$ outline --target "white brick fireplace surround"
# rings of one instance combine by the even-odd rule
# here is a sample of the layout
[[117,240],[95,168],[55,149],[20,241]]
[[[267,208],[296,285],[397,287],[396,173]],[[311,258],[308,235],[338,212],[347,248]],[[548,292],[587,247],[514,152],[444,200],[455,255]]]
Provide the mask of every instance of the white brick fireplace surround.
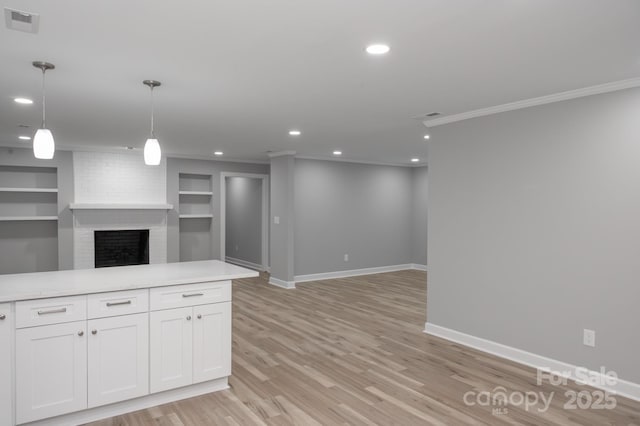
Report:
[[[164,162],[157,166],[145,166],[141,153],[133,153],[73,152],[75,202],[79,204],[166,204],[166,166]],[[74,210],[74,269],[94,268],[94,230],[105,230],[149,229],[149,260],[151,264],[167,262],[167,210],[111,209],[107,210],[99,209]]]

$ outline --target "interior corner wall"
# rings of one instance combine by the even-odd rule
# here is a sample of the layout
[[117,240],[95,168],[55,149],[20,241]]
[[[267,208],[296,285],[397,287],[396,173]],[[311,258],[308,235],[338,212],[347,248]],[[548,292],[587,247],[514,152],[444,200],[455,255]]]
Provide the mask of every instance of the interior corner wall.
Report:
[[[294,211],[295,193],[294,188],[297,184],[295,180],[295,169],[297,161],[292,154],[271,158],[270,195],[270,277],[288,284],[294,281],[294,262],[295,254],[294,223],[296,218]],[[278,223],[275,222],[278,217]]]
[[[429,275],[427,316],[430,323],[593,370],[603,367],[616,372],[620,378],[640,384],[640,351],[638,303],[640,299],[640,219],[640,89],[636,88],[472,119],[434,128],[429,149]],[[596,347],[583,346],[583,329],[596,330]]]
[[174,204],[174,209],[168,212],[167,221],[167,262],[178,262],[180,258],[180,242],[178,209],[179,203],[179,173],[211,175],[212,189],[213,193],[212,200],[213,215],[211,236],[212,240],[212,259],[220,259],[220,205],[221,201],[220,186],[221,172],[235,172],[265,174],[269,174],[269,164],[246,163],[208,160],[199,160],[168,157],[167,162],[167,203]]
[[[21,148],[0,148],[0,165],[11,166],[40,167],[53,167],[57,169],[58,189],[57,197],[58,211],[58,227],[57,231],[58,257],[57,262],[59,270],[73,269],[73,215],[69,207],[74,198],[73,158],[71,151],[56,151],[54,158],[50,160],[39,160],[35,158],[31,149]],[[37,228],[33,234],[34,241],[39,238]],[[16,256],[17,259],[29,257],[26,252],[24,256]],[[41,224],[33,222],[34,229]],[[8,250],[15,250],[14,244]]]
[[[411,230],[413,217],[412,210],[412,168],[329,161],[295,159],[295,276],[413,263]],[[349,254],[349,261],[344,261],[344,254]]]
[[412,186],[413,195],[412,214],[413,215],[411,236],[412,240],[412,263],[423,266],[427,266],[427,243],[428,221],[428,166],[418,167],[412,169],[412,175],[413,179]]

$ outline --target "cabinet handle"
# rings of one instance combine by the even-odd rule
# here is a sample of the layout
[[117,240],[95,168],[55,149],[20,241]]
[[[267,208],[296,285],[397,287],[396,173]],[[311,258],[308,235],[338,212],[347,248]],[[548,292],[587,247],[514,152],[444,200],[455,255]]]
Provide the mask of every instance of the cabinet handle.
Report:
[[189,321],[191,320],[191,316],[190,315],[185,318]]
[[91,334],[92,332],[92,335],[96,335],[97,334],[97,330],[93,329],[95,330],[92,330]]
[[62,308],[46,311],[41,310],[37,312],[38,315],[42,315],[59,313],[63,313],[67,312],[67,308],[65,307],[63,308]]
[[200,314],[198,314],[197,317],[198,319],[202,319],[202,315]]
[[202,296],[205,294],[201,293],[193,293],[189,294],[183,294],[182,297],[184,298],[193,297]]
[[76,334],[78,334],[78,336],[82,337],[84,335],[84,331],[80,331]]
[[106,305],[108,307],[123,305],[129,305],[133,302],[130,300],[126,300],[128,301],[116,302],[107,302]]
[[6,315],[4,314],[0,314],[0,320],[4,320],[6,319]]

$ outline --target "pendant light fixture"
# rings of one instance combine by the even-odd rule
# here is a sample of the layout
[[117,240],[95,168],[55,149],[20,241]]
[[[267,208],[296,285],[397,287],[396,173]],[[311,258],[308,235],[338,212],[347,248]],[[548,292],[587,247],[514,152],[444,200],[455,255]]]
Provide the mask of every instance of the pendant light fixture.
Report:
[[151,91],[151,127],[150,136],[147,140],[144,147],[144,160],[146,165],[159,165],[161,161],[161,149],[157,138],[154,133],[154,107],[153,92],[154,88],[161,85],[160,81],[150,80],[144,80],[143,84],[149,87]]
[[35,134],[33,141],[33,149],[35,158],[42,159],[51,159],[54,157],[55,147],[54,139],[51,131],[46,126],[45,90],[45,74],[47,70],[51,70],[55,68],[53,64],[41,61],[36,61],[31,64],[42,71],[42,124]]

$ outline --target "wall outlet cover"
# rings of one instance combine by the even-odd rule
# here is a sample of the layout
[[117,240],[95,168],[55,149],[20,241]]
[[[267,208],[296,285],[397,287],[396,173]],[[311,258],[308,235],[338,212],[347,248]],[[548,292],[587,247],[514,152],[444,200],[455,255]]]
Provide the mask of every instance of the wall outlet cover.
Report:
[[586,346],[595,347],[595,332],[594,330],[584,329],[583,334],[583,344]]

